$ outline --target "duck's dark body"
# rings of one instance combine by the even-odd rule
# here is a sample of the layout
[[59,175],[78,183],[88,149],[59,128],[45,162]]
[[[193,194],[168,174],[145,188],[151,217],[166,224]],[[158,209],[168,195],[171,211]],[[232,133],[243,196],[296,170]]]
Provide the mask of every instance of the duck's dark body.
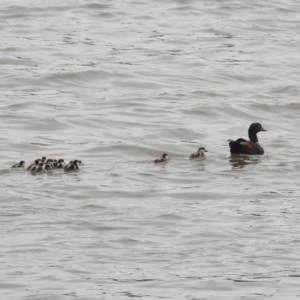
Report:
[[235,141],[231,141],[229,144],[231,153],[234,154],[242,154],[255,155],[259,155],[264,154],[264,150],[260,145],[259,143],[255,143],[251,141],[247,141],[244,139],[241,138]]
[[248,141],[242,138],[240,138],[235,141],[230,141],[229,145],[231,153],[234,154],[259,155],[264,154],[264,150],[262,147],[258,142],[257,133],[261,131],[266,131],[266,130],[262,128],[261,124],[257,123],[254,123],[250,125],[248,132],[249,137],[250,141]]

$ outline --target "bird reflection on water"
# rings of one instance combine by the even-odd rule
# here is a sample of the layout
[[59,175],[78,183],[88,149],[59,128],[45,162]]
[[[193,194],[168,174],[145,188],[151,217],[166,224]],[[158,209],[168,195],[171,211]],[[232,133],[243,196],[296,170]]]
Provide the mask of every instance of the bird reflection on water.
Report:
[[254,165],[259,163],[260,161],[260,157],[256,156],[251,156],[240,154],[232,154],[229,158],[229,164],[233,166],[232,167],[233,169],[238,168],[243,168],[247,166],[248,165]]

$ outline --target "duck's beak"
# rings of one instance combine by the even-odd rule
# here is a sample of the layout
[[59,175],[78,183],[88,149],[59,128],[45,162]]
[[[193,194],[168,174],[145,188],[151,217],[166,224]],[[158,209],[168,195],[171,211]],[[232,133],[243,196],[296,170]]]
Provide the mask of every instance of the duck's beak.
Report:
[[261,130],[262,131],[268,131],[263,128]]
[[203,151],[208,152],[206,149]]

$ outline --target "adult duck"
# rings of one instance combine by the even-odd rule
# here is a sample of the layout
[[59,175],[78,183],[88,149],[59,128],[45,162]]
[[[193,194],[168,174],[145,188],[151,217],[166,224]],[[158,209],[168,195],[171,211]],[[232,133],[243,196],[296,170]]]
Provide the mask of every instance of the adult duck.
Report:
[[230,140],[229,146],[232,154],[238,154],[259,155],[264,154],[264,150],[262,146],[258,143],[257,133],[261,131],[266,131],[262,126],[260,123],[252,123],[249,128],[248,130],[248,134],[250,141],[248,141],[242,138],[237,139],[236,141]]

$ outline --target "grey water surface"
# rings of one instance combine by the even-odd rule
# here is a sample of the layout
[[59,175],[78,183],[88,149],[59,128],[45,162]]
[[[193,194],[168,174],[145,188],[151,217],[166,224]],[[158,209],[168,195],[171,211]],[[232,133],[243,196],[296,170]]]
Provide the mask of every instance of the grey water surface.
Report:
[[[1,136],[0,200],[1,210],[0,291],[1,299],[127,299],[135,296],[144,299],[298,299],[300,295],[300,191],[299,184],[300,162],[300,100],[300,1],[159,0],[102,0],[56,0],[12,0],[0,2],[0,90]],[[80,171],[71,173],[56,170],[47,174],[33,175],[25,170],[10,169],[11,165],[21,160],[27,164],[42,156],[69,160],[77,158],[85,162]],[[252,122],[260,122],[267,131],[257,135],[266,153],[262,156],[230,156],[228,139],[247,138],[247,129]],[[205,146],[208,152],[205,160],[192,162],[187,157],[200,146]],[[171,158],[167,164],[155,165],[152,160],[167,152]]]

